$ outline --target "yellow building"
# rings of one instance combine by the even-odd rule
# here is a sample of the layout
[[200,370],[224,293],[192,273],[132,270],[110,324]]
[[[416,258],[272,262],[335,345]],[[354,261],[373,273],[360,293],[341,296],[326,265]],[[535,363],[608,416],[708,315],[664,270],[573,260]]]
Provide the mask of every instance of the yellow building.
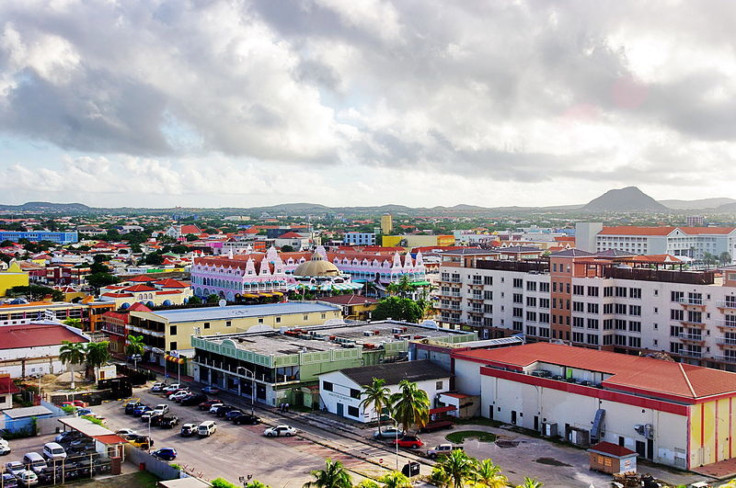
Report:
[[395,247],[399,246],[409,249],[417,247],[421,247],[438,246],[438,247],[451,246],[455,244],[455,238],[451,235],[437,235],[415,234],[407,234],[403,235],[399,235],[387,236],[385,234],[382,238],[382,247]]
[[153,312],[131,311],[128,334],[143,335],[145,344],[152,355],[150,360],[158,362],[164,352],[175,350],[180,352],[192,349],[190,337],[223,334],[241,333],[255,327],[259,330],[266,330],[324,324],[329,319],[342,319],[341,307],[323,304],[291,302],[262,305],[207,307],[202,308],[169,310]]
[[384,236],[391,234],[393,229],[392,216],[389,214],[385,214],[381,216],[381,232]]
[[29,274],[22,271],[18,263],[17,262],[13,262],[8,269],[0,272],[0,297],[4,297],[8,289],[18,286],[29,286]]

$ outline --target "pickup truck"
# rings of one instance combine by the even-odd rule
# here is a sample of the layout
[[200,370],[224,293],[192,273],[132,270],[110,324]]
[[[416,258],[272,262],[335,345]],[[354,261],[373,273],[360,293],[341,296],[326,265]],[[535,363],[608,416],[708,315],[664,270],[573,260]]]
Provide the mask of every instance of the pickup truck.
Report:
[[446,443],[444,444],[440,444],[431,449],[427,450],[427,457],[434,459],[442,455],[448,455],[451,451],[456,450],[463,450],[463,446]]
[[179,424],[179,418],[175,416],[156,416],[152,421],[152,425],[154,425],[163,428],[172,428]]

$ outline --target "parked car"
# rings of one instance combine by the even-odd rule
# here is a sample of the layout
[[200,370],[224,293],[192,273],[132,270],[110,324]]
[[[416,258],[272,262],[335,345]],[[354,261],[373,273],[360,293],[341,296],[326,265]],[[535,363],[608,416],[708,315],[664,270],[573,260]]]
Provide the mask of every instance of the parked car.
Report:
[[197,434],[197,425],[193,423],[186,423],[184,424],[183,424],[180,430],[180,435],[183,437],[188,437],[193,436],[196,432]]
[[49,442],[51,443],[46,443],[43,447],[42,453],[45,458],[53,463],[59,461],[59,460],[63,461],[68,456],[65,450],[60,444],[53,442]]
[[278,437],[282,436],[289,437],[293,435],[296,435],[297,431],[296,429],[290,426],[286,425],[280,425],[268,428],[264,431],[264,435],[268,437]]
[[137,417],[139,417],[145,413],[152,410],[152,408],[146,405],[140,405],[134,409],[133,415]]
[[151,453],[153,456],[163,460],[170,461],[174,460],[177,456],[177,452],[174,448],[166,447],[167,448],[162,448],[155,451]]
[[163,389],[167,387],[166,383],[158,382],[157,382],[153,384],[151,388],[151,392],[157,393],[163,391]]
[[234,419],[234,418],[238,416],[243,415],[243,411],[236,408],[233,408],[225,413],[224,418],[225,420],[230,421]]
[[18,481],[16,477],[9,473],[3,473],[2,476],[2,484],[3,488],[17,488],[18,486]]
[[405,448],[418,449],[424,445],[422,441],[416,436],[405,435],[392,443],[396,444],[400,447]]
[[169,406],[166,404],[158,404],[153,410],[155,414],[158,414],[163,415],[169,412]]
[[168,396],[168,399],[176,402],[180,402],[184,397],[188,396],[191,392],[188,390],[180,390]]
[[231,411],[237,409],[237,407],[230,405],[223,405],[218,408],[215,413],[218,418],[226,417],[225,416],[226,414]]
[[179,424],[179,418],[176,416],[161,416],[157,418],[157,426],[163,428],[172,428]]
[[144,413],[140,416],[140,421],[143,423],[149,423],[149,418],[152,423],[154,418],[161,415],[156,413],[152,410],[149,410]]
[[256,416],[249,413],[244,413],[234,417],[232,420],[233,423],[239,425],[244,424],[251,425],[255,425],[260,423],[260,418]]
[[219,400],[206,400],[199,404],[198,405],[198,409],[201,410],[205,410],[209,411],[212,406],[216,404],[221,404],[223,403]]
[[114,432],[116,434],[122,437],[133,435],[137,434],[136,430],[128,428],[123,428],[125,429],[120,429]]
[[26,486],[24,487],[33,486],[38,484],[38,477],[36,473],[30,470],[24,470],[16,476],[17,481],[20,486]]
[[203,388],[202,387],[202,392],[206,394],[217,395],[220,391],[220,389],[215,386],[211,385],[210,385]]
[[421,428],[420,432],[424,433],[428,433],[444,429],[451,429],[454,425],[453,421],[447,420],[439,420],[433,421],[428,423]]
[[79,439],[83,436],[79,431],[66,431],[62,432],[55,437],[54,441],[61,444],[67,444]]
[[390,426],[385,428],[380,431],[376,431],[372,436],[376,439],[389,439],[394,440],[398,437],[400,437],[403,435],[403,431],[395,427]]
[[183,406],[187,406],[198,405],[207,400],[207,396],[203,394],[192,394],[182,399],[180,403]]
[[203,421],[198,427],[197,432],[200,437],[206,437],[211,435],[215,433],[217,429],[216,422],[212,421]]
[[141,401],[135,400],[137,401],[131,401],[125,404],[124,408],[125,414],[130,415],[132,415],[135,409],[138,407],[143,405]]
[[178,383],[174,383],[174,384],[164,387],[163,390],[164,393],[172,393],[184,388],[184,385]]
[[0,455],[6,455],[10,453],[11,449],[7,440],[4,439],[0,439]]
[[436,446],[432,449],[427,450],[427,457],[434,459],[440,456],[447,455],[454,450],[463,450],[463,446],[448,443],[444,443]]
[[154,445],[154,440],[146,436],[138,435],[128,440],[129,443],[136,447],[144,449],[148,449]]
[[19,461],[13,461],[5,463],[5,472],[7,472],[14,476],[15,476],[26,469],[23,463]]
[[209,409],[209,413],[214,414],[216,414],[218,409],[225,405],[222,403],[215,403],[211,405]]
[[42,469],[47,467],[47,463],[43,456],[36,452],[28,452],[23,457],[22,461],[26,469],[32,470],[34,473],[39,471]]

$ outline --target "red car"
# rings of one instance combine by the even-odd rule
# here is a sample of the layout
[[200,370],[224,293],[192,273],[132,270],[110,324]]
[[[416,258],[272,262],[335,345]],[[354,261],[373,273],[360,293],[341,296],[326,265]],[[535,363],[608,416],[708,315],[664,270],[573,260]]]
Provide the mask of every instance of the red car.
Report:
[[398,444],[399,447],[406,448],[417,449],[423,446],[424,444],[418,437],[405,435],[401,438],[397,440],[394,440],[393,444]]
[[217,403],[221,403],[221,400],[208,400],[199,404],[198,405],[198,409],[201,410],[209,410],[212,406],[213,405]]

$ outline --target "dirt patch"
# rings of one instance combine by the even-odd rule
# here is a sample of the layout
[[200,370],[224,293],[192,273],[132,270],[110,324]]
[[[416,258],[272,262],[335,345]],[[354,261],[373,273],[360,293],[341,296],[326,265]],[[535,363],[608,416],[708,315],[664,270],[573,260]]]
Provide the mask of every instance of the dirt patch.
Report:
[[571,467],[572,465],[559,461],[553,458],[542,457],[535,460],[535,462],[546,465],[550,466],[567,467]]
[[518,447],[519,443],[519,441],[506,440],[497,440],[495,443],[498,447],[503,448],[513,448]]

